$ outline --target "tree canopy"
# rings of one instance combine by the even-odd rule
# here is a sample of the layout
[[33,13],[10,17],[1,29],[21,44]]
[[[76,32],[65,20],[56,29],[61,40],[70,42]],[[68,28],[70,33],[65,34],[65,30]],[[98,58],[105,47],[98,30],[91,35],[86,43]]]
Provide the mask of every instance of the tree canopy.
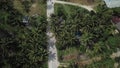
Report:
[[0,2],[0,34],[0,66],[2,68],[46,68],[47,66],[45,65],[47,60],[47,55],[48,55],[47,51],[46,36],[46,27],[45,27],[47,24],[46,18],[42,16],[34,17],[30,17],[29,21],[29,25],[28,26],[24,26],[24,22],[23,24],[22,19],[24,16],[18,10],[13,7],[13,0],[3,0],[1,1]]
[[[89,12],[86,10],[82,8],[74,7],[69,5],[61,5],[57,4],[56,10],[56,14],[52,17],[52,22],[51,20],[52,25],[52,29],[55,34],[57,39],[57,43],[56,44],[60,52],[61,50],[61,52],[71,47],[76,47],[80,52],[85,53],[86,53],[92,56],[105,55],[110,55],[111,53],[116,51],[116,47],[117,49],[120,45],[119,41],[120,39],[118,39],[120,37],[119,34],[114,34],[114,32],[116,28],[111,21],[112,17],[112,16],[115,12],[116,11],[108,8],[104,5],[99,5],[96,12],[93,11]],[[78,33],[79,32],[81,33],[78,38],[76,34],[77,33]],[[69,10],[64,10],[67,9]],[[112,41],[111,43],[109,42]],[[69,6],[69,8],[67,7]],[[116,38],[117,36],[118,38]],[[60,9],[61,8],[63,9]]]

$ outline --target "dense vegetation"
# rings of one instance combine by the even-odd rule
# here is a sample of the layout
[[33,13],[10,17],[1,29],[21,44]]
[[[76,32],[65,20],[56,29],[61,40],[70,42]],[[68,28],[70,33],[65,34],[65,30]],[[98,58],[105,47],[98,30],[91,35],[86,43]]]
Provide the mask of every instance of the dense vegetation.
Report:
[[26,24],[22,22],[22,18],[24,17],[18,10],[14,8],[13,4],[13,0],[4,0],[0,1],[0,68],[46,68],[47,66],[45,64],[47,60],[47,51],[46,34],[46,27],[43,27],[47,25],[46,18],[42,16],[34,17],[29,17],[29,24],[28,22],[26,26]]
[[[57,43],[56,44],[58,49],[59,55],[59,60],[62,61],[64,60],[64,56],[67,55],[75,54],[73,49],[76,49],[79,55],[80,54],[86,54],[92,57],[96,56],[100,56],[107,57],[114,52],[116,52],[116,48],[119,48],[120,46],[120,38],[119,34],[115,34],[115,30],[116,28],[112,23],[111,21],[112,15],[116,14],[116,11],[113,10],[108,8],[104,5],[99,5],[96,12],[93,11],[89,12],[86,10],[85,9],[72,6],[68,5],[61,5],[57,4],[55,8],[56,14],[54,15],[52,15],[52,24],[51,24],[53,32],[54,32],[57,39]],[[118,10],[120,9],[115,9]],[[69,60],[71,60],[70,58]],[[79,60],[78,58],[77,60]],[[67,54],[68,53],[70,54]]]

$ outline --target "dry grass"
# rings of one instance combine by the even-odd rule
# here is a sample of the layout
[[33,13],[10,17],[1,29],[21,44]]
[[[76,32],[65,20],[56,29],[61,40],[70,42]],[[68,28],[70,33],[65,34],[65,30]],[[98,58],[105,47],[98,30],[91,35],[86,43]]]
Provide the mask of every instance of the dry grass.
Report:
[[30,9],[29,13],[27,13],[24,9],[24,7],[20,1],[22,0],[14,0],[14,8],[18,10],[18,12],[19,10],[21,14],[22,13],[24,15],[32,15],[37,14],[42,15],[46,15],[46,4],[40,3],[40,1],[39,0],[35,0],[35,4],[34,2],[29,9]]
[[20,0],[14,0],[14,8],[18,10],[19,11],[21,12],[19,13],[25,14],[26,14],[26,13],[23,7],[25,7],[21,4]]
[[90,5],[94,3],[93,0],[69,0],[70,2],[83,4]]
[[103,58],[99,57],[96,57],[82,61],[78,62],[78,65],[83,66],[91,64],[92,62],[96,62],[101,60]]
[[37,14],[42,15],[46,15],[46,5],[39,2],[39,0],[35,0],[37,1],[33,4],[32,5],[30,9],[29,15],[30,13],[30,15]]
[[76,60],[77,56],[77,54],[70,54],[72,55],[67,55],[63,57],[63,60],[64,62],[72,60]]

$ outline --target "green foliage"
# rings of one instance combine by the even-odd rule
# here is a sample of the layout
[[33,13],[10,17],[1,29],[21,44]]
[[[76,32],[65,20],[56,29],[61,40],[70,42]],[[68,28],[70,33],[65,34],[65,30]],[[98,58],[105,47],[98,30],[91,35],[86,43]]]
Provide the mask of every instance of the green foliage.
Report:
[[48,0],[40,0],[40,2],[45,4],[47,1]]
[[77,64],[74,62],[75,63],[70,63],[69,67],[67,68],[79,68]]
[[119,40],[120,42],[120,37],[118,36],[114,36],[116,37],[109,37],[107,41],[107,44],[110,45],[111,48],[115,48],[114,47],[116,48],[118,45],[118,48],[120,44]]
[[103,5],[99,4],[96,8],[95,6],[95,10],[98,12],[103,12],[107,10],[108,9],[106,5],[104,3]]
[[21,2],[23,5],[26,12],[29,12],[30,11],[31,3],[32,5],[32,0],[23,0],[25,1],[21,1]]
[[120,8],[118,7],[114,8],[111,9],[114,10],[114,15],[116,15],[120,16],[119,13],[120,15]]
[[0,28],[0,61],[0,68],[44,68],[42,67],[46,68],[47,66],[46,64],[45,66],[47,59],[47,55],[48,55],[47,51],[46,32],[46,28],[45,26],[47,25],[46,18],[42,16],[34,17],[30,17],[29,26],[24,26],[22,22],[22,19],[23,15],[17,11],[17,10],[13,8],[12,4],[12,0],[8,0],[6,1],[1,1],[0,4],[0,14],[3,16],[0,16],[0,23],[1,21]]
[[117,63],[120,63],[120,57],[116,57],[115,60]]
[[[114,25],[112,24],[111,19],[113,14],[115,13],[114,10],[108,8],[104,5],[100,5],[97,9],[99,10],[95,12],[93,11],[89,12],[86,10],[82,8],[79,8],[67,5],[62,5],[56,4],[56,5],[55,9],[56,13],[53,17],[51,22],[52,29],[55,34],[57,39],[57,43],[56,44],[59,51],[60,52],[64,54],[63,51],[65,52],[66,50],[72,47],[74,47],[80,51],[78,52],[86,53],[92,56],[92,57],[97,56],[107,56],[109,55],[116,50],[117,47],[119,47],[119,42],[118,42],[120,39],[119,39],[120,36],[118,35],[113,35],[114,30],[116,29]],[[82,35],[80,37],[76,37],[76,33],[78,32],[81,32]],[[63,56],[65,55],[61,55],[59,56]],[[64,10],[67,9],[69,10]],[[117,36],[118,38],[116,38]],[[60,9],[61,8],[63,9]]]

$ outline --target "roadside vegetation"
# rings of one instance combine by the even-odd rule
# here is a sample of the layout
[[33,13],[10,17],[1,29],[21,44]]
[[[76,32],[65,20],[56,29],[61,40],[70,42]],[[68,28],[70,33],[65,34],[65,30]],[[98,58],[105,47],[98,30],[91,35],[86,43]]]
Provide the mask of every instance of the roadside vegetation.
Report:
[[[71,68],[78,68],[82,66],[88,66],[86,67],[85,68],[100,68],[98,67],[105,64],[105,68],[106,68],[107,62],[108,61],[104,62],[103,63],[103,59],[107,57],[108,58],[110,58],[110,56],[112,53],[117,51],[118,48],[119,50],[120,44],[120,34],[116,34],[115,32],[116,28],[111,21],[113,15],[115,14],[119,14],[119,12],[118,12],[120,9],[118,8],[114,9],[110,9],[108,8],[104,5],[100,5],[96,8],[96,12],[92,11],[90,12],[82,8],[77,7],[68,5],[65,5],[55,4],[55,14],[53,14],[51,19],[52,19],[51,23],[52,29],[55,35],[57,40],[56,45],[58,49],[58,51],[59,61],[63,63],[69,63],[75,65]],[[93,58],[93,62],[95,59],[96,61],[95,67],[94,67],[94,63],[91,63],[90,67],[88,63],[90,62],[80,63],[84,61],[84,60],[88,60],[91,59]],[[115,60],[109,59],[105,59],[109,61],[110,61],[109,65],[114,65],[112,62]],[[99,58],[94,59],[96,57],[100,57],[100,61]],[[108,68],[110,67],[112,68],[112,66],[108,66]],[[98,65],[97,63],[98,61]]]
[[[46,27],[45,27],[47,24],[46,18],[43,16],[37,15],[39,16],[29,16],[29,20],[25,20],[30,22],[24,23],[23,24],[23,19],[25,15],[23,13],[23,9],[18,10],[17,7],[15,10],[13,3],[14,0],[3,0],[1,1],[0,2],[0,68],[47,68],[47,56],[48,58],[47,46]],[[25,7],[24,11],[27,13],[28,8],[26,9]]]

